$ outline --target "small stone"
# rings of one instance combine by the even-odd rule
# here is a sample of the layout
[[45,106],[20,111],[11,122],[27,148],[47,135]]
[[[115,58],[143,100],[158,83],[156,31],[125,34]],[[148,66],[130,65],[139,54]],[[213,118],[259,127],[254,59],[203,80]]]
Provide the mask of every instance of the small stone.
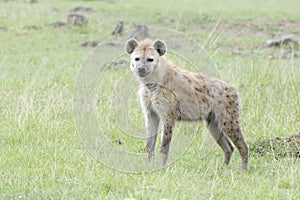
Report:
[[67,24],[71,25],[86,26],[88,24],[88,20],[82,15],[74,14],[70,14],[69,16],[68,14],[67,23]]

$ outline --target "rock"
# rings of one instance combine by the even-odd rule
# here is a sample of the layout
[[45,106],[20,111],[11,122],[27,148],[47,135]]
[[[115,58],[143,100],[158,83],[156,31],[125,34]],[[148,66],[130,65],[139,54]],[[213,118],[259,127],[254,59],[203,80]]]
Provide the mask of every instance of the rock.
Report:
[[124,24],[123,21],[119,21],[112,32],[112,36],[113,35],[122,33]]
[[69,16],[68,14],[67,23],[67,24],[71,25],[86,26],[88,24],[88,20],[82,15],[74,14],[70,14]]
[[299,35],[295,35],[291,34],[292,35],[286,35],[276,39],[272,39],[267,41],[266,43],[266,47],[280,47],[284,45],[288,45],[290,44],[294,46],[299,46],[300,44],[300,37]]

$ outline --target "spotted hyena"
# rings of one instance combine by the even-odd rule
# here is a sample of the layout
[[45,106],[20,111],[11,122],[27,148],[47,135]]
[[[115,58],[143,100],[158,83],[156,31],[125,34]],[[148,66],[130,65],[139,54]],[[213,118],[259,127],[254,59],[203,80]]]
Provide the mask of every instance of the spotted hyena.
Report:
[[174,127],[176,120],[194,121],[197,120],[205,120],[207,127],[211,134],[223,151],[225,155],[224,164],[229,164],[234,149],[232,143],[236,146],[240,154],[242,161],[242,167],[247,170],[248,162],[248,147],[245,141],[240,127],[241,105],[240,97],[236,88],[216,78],[197,73],[190,72],[179,68],[170,61],[165,56],[167,49],[165,42],[161,40],[153,41],[149,39],[138,42],[134,39],[129,39],[126,43],[125,50],[131,57],[130,68],[140,82],[141,86],[139,92],[140,102],[144,113],[146,126],[146,149],[149,160],[154,154],[160,121],[162,125],[162,139],[160,151],[162,165],[165,165],[167,161]]

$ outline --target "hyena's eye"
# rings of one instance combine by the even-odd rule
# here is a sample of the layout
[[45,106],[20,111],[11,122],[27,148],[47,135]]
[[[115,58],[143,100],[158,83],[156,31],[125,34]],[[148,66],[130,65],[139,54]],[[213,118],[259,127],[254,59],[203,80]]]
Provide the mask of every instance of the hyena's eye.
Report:
[[135,61],[139,61],[141,59],[137,57],[136,56]]
[[155,60],[152,58],[147,58],[147,62],[153,62]]

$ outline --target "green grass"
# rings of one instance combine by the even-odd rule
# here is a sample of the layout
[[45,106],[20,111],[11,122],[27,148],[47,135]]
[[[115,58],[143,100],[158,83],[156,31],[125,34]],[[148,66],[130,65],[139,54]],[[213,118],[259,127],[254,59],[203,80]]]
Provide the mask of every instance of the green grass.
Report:
[[[106,166],[89,154],[78,135],[72,109],[73,93],[78,72],[88,56],[90,50],[79,45],[88,40],[103,40],[109,37],[114,26],[118,20],[124,20],[126,31],[138,24],[166,27],[178,30],[193,38],[205,47],[218,67],[221,78],[239,88],[243,103],[243,115],[242,126],[248,145],[254,145],[260,141],[277,137],[285,137],[299,132],[300,122],[300,65],[299,58],[289,59],[281,58],[286,49],[266,49],[259,46],[272,36],[285,32],[276,22],[292,22],[300,19],[297,1],[245,1],[185,1],[181,3],[169,0],[162,4],[151,1],[49,1],[40,1],[35,4],[16,0],[14,1],[0,1],[0,26],[5,26],[7,30],[0,30],[0,194],[0,199],[123,199],[127,198],[148,199],[299,199],[300,175],[299,159],[291,157],[275,158],[276,155],[260,156],[251,153],[249,171],[243,172],[240,168],[240,159],[236,150],[229,167],[222,167],[223,154],[217,146],[213,146],[209,154],[205,156],[201,151],[201,145],[207,133],[202,125],[192,144],[179,160],[166,169],[150,173],[123,173]],[[99,123],[103,123],[107,137],[113,141],[118,138],[125,142],[119,148],[126,148],[139,152],[143,151],[143,141],[131,139],[121,134],[112,118],[110,108],[110,95],[117,81],[129,68],[109,69],[98,89],[106,94],[96,94]],[[65,27],[58,30],[43,25],[57,21],[65,21],[70,9],[82,5],[94,8],[95,13],[85,14],[89,21],[88,27]],[[235,55],[230,51],[223,51],[218,47],[227,46],[243,46],[247,55]],[[135,123],[143,122],[133,97],[130,112]],[[175,136],[179,137],[181,131],[185,134],[194,128],[193,124],[186,125],[182,123],[176,130]],[[247,28],[243,27],[247,20],[257,20],[266,19],[270,24],[263,23]],[[27,30],[22,27],[30,25],[42,26],[43,30]],[[244,29],[248,30],[252,33],[235,37],[235,32]],[[230,21],[234,23],[220,30],[217,28]],[[263,34],[260,38],[252,34],[262,30]],[[50,11],[54,5],[59,11]],[[106,113],[105,121],[100,117]],[[269,58],[270,54],[276,58]]]

